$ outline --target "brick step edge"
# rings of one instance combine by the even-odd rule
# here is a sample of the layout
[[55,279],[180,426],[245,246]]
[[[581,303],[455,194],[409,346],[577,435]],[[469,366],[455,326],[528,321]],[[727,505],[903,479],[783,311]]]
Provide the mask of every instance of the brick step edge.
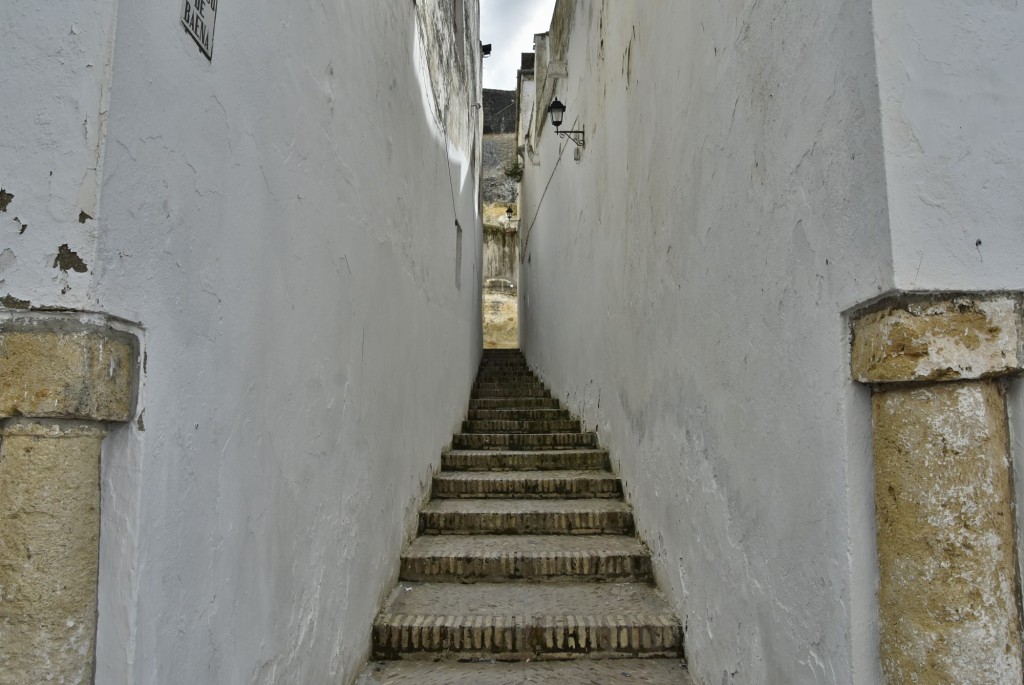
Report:
[[549,397],[506,397],[502,398],[470,398],[469,410],[492,409],[538,409],[542,408],[561,409],[560,405],[557,399]]
[[588,554],[584,553],[532,555],[528,553],[477,555],[469,553],[456,555],[403,556],[401,562],[400,579],[404,581],[453,582],[565,581],[570,582],[604,581],[623,582],[649,582],[653,574],[650,556],[644,553]]
[[530,449],[536,448],[563,449],[597,448],[597,434],[589,433],[463,433],[453,436],[452,449],[501,450]]
[[581,432],[581,426],[579,421],[574,419],[557,419],[553,420],[537,419],[532,420],[468,419],[462,423],[462,432],[467,433],[492,433],[507,432],[526,433]]
[[433,498],[497,498],[518,497],[577,499],[588,498],[616,498],[622,495],[621,481],[610,474],[602,475],[600,471],[595,471],[592,477],[579,476],[570,478],[537,476],[529,478],[510,478],[506,479],[486,478],[445,478],[443,473],[433,479]]
[[654,615],[612,616],[442,616],[391,614],[381,613],[373,624],[373,658],[392,659],[451,656],[462,659],[468,657],[494,658],[514,656],[537,659],[560,659],[584,656],[597,657],[654,657],[683,658],[683,633],[681,625],[674,617]]
[[493,512],[421,511],[419,515],[419,534],[571,534],[576,535],[599,534],[617,534],[632,535],[634,531],[634,522],[631,510],[587,512]]
[[610,463],[608,452],[603,450],[572,451],[568,450],[508,452],[494,450],[465,453],[445,452],[442,456],[442,469],[453,471],[504,471],[527,470],[607,470]]
[[541,387],[510,387],[504,386],[492,388],[474,388],[471,392],[470,399],[494,399],[517,398],[540,398],[547,399],[551,398],[549,391]]
[[568,410],[562,409],[499,409],[472,409],[468,411],[466,421],[556,421],[571,420],[575,421]]

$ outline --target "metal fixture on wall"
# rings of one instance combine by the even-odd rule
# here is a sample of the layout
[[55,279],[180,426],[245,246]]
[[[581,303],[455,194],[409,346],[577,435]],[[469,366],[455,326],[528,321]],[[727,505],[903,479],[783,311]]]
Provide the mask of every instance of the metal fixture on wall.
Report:
[[580,130],[560,131],[559,129],[563,122],[566,106],[556,97],[551,103],[548,108],[548,112],[551,118],[552,123],[556,129],[557,135],[567,138],[573,142],[580,148],[585,148],[585,136],[584,131]]

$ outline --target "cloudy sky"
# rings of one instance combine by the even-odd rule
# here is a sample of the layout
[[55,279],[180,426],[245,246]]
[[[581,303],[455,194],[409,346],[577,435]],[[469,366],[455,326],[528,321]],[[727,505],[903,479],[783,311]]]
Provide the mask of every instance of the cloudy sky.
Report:
[[533,52],[533,34],[549,31],[555,0],[481,0],[481,39],[484,44],[490,43],[493,47],[491,56],[485,59],[483,65],[483,80],[485,88],[512,90],[516,87],[516,73],[520,65],[521,52]]

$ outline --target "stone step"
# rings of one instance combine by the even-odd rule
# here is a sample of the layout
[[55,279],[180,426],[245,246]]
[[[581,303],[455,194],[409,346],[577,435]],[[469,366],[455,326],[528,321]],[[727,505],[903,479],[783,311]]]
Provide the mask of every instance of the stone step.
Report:
[[563,409],[475,409],[468,412],[467,419],[471,421],[486,421],[490,420],[503,421],[532,421],[537,420],[544,421],[572,419],[570,413]]
[[496,376],[512,376],[519,375],[535,377],[536,375],[532,368],[525,364],[504,364],[502,365],[485,365],[480,367],[477,373],[478,377],[491,375]]
[[591,432],[564,432],[560,433],[461,433],[453,436],[452,449],[481,449],[504,450],[531,449],[551,449],[596,448],[598,444],[596,434]]
[[621,497],[622,492],[619,478],[609,471],[583,470],[548,470],[544,471],[448,471],[439,473],[433,480],[433,497],[438,498],[487,498],[500,497],[531,498],[560,498],[573,499]]
[[514,381],[506,380],[482,381],[474,382],[473,389],[478,390],[509,389],[526,390],[547,389],[545,385],[534,378]]
[[509,367],[526,368],[530,368],[527,360],[522,357],[509,356],[503,358],[497,357],[490,359],[483,359],[478,369],[502,368]]
[[539,383],[527,384],[519,384],[500,383],[486,386],[474,385],[472,392],[475,397],[523,397],[550,396],[550,392],[546,387]]
[[416,538],[402,556],[400,578],[405,581],[453,582],[506,581],[649,581],[651,574],[651,560],[647,549],[637,539],[623,535],[591,535],[581,536],[547,535],[427,535]]
[[606,450],[596,449],[578,449],[576,450],[526,450],[522,451],[468,450],[451,450],[442,454],[442,468],[447,471],[500,471],[523,470],[555,470],[574,469],[601,470],[609,468],[609,455]]
[[682,657],[682,627],[659,592],[649,585],[638,583],[597,584],[591,583],[526,584],[506,583],[399,583],[374,622],[372,640],[373,657],[380,659],[421,658],[561,659],[583,656],[610,657]]
[[478,369],[478,377],[484,375],[494,375],[498,376],[505,375],[521,375],[534,377],[535,373],[527,364],[512,364],[490,365],[485,364]]
[[409,660],[370,663],[355,685],[522,685],[526,683],[569,685],[693,685],[683,661],[679,659],[626,659],[552,661],[504,663],[484,662],[436,662]]
[[631,508],[622,500],[600,499],[552,500],[546,499],[439,499],[430,501],[420,511],[419,534],[618,534],[631,535],[633,531],[633,518]]
[[560,408],[558,400],[550,397],[507,397],[503,398],[482,398],[470,399],[469,410],[484,409],[515,409],[524,408],[528,409],[541,408],[547,408],[556,409]]
[[536,375],[529,367],[523,366],[506,366],[502,367],[493,367],[489,368],[485,367],[478,370],[477,379],[480,380],[492,379],[493,380],[509,378],[537,379]]
[[535,387],[528,387],[502,386],[501,387],[485,388],[474,388],[471,393],[471,399],[504,398],[517,398],[550,397],[549,393],[543,386]]
[[520,378],[537,379],[536,375],[528,366],[510,366],[501,367],[482,367],[478,370],[477,379],[493,378],[495,379],[506,378]]
[[558,420],[467,420],[462,423],[462,431],[466,433],[497,433],[501,432],[516,433],[574,432],[580,432],[581,428],[579,421],[571,419],[560,419]]

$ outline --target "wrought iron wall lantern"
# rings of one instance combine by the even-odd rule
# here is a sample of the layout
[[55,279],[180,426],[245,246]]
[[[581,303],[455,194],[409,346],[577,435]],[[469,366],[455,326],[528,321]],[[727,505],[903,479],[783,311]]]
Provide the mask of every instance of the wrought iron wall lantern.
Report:
[[581,148],[585,148],[585,136],[584,131],[580,130],[560,131],[559,129],[563,122],[566,106],[556,97],[551,103],[548,108],[548,112],[551,118],[551,121],[555,128],[558,136],[567,138]]

